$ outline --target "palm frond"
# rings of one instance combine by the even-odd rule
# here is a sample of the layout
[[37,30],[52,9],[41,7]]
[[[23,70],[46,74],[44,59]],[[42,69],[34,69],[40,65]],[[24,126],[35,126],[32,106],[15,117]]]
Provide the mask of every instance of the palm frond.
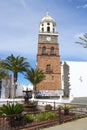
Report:
[[42,70],[38,69],[34,69],[32,67],[29,71],[28,69],[26,74],[25,75],[26,80],[27,79],[35,86],[44,79],[45,76]]
[[78,44],[83,45],[84,48],[87,48],[87,34],[85,34],[81,37],[80,35],[79,39],[82,40],[74,43]]

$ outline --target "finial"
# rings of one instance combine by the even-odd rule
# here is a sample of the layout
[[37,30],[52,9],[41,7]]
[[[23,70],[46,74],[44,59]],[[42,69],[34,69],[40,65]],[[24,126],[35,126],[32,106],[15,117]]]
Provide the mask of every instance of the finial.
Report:
[[48,8],[46,14],[48,17],[49,13]]

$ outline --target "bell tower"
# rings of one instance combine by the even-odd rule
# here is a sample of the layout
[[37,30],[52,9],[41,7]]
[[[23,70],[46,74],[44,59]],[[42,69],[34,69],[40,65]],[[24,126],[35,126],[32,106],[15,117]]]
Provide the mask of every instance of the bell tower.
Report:
[[41,92],[39,93],[44,93],[45,96],[48,92],[48,95],[51,94],[50,96],[55,96],[55,92],[56,94],[61,88],[61,68],[60,59],[59,50],[58,37],[58,33],[56,31],[56,23],[54,19],[47,13],[45,17],[41,19],[39,28],[38,41],[38,46],[37,63],[37,68],[42,69],[46,77],[45,78],[45,79],[36,86],[36,90],[39,91]]

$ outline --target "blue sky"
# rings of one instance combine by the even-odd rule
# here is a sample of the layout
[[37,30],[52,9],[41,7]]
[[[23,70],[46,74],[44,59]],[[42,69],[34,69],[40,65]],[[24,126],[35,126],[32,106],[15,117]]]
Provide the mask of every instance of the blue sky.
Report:
[[[75,44],[75,42],[79,40],[76,38],[84,33],[87,33],[87,0],[0,0],[0,58],[3,59],[12,54],[26,57],[32,66],[35,67],[36,63],[36,56],[37,54],[38,40],[39,24],[41,19],[46,15],[46,11],[48,10],[50,15],[54,18],[57,24],[57,30],[59,34],[59,38],[58,40],[59,44],[60,54],[61,61],[67,61],[65,60],[72,61],[87,61],[87,49],[82,47],[81,45]],[[27,84],[29,82],[22,80],[21,75],[19,81],[19,82]]]

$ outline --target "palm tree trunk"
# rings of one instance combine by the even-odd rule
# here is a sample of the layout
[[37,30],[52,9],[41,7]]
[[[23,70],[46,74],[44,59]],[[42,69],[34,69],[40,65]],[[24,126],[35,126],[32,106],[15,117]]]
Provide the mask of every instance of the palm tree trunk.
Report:
[[18,77],[17,73],[14,73],[14,99],[16,97],[16,93],[17,85],[17,77]]
[[35,84],[33,92],[34,93],[34,97],[36,100],[36,86]]
[[0,97],[1,99],[1,94],[2,84],[2,80],[0,80]]

